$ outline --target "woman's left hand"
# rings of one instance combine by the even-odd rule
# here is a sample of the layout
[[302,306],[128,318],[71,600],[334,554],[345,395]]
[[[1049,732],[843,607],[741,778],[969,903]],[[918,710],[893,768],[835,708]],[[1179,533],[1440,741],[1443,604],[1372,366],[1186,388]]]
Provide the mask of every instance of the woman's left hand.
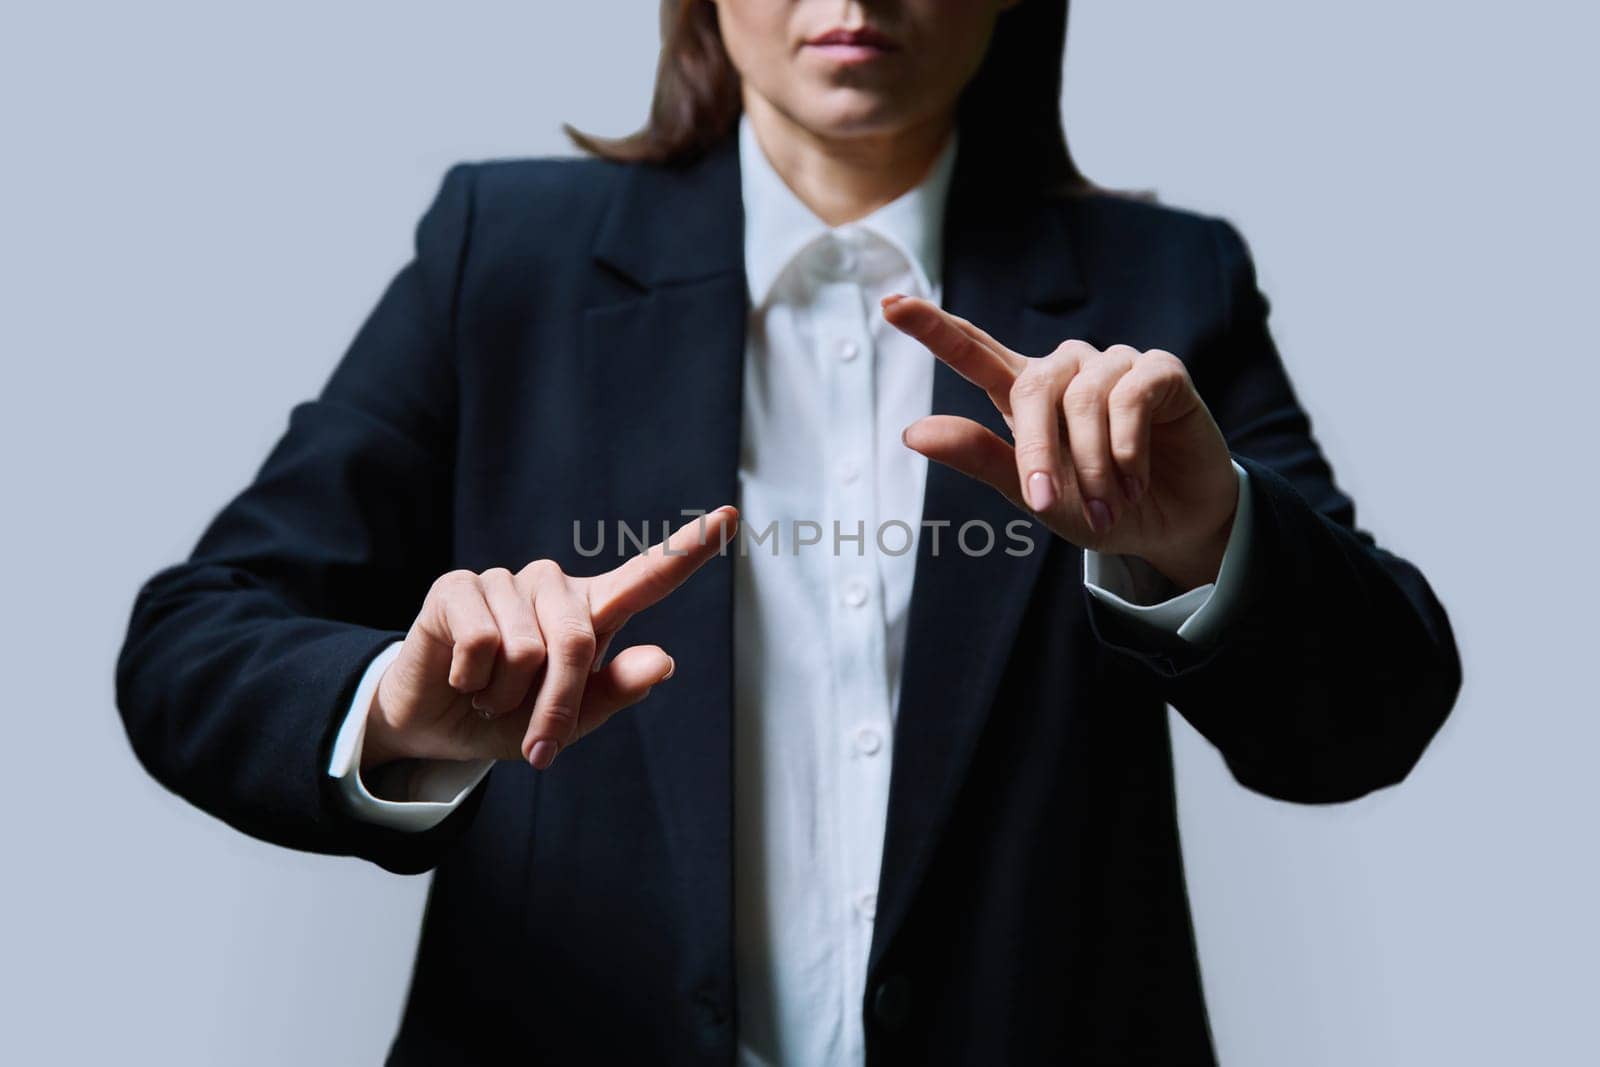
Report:
[[1089,550],[1140,556],[1184,590],[1214,581],[1231,531],[1238,498],[1238,481],[1226,443],[1180,360],[1169,352],[1116,345],[1102,351],[1082,341],[1066,341],[1046,358],[1027,358],[1005,347],[978,328],[924,300],[891,296],[882,303],[885,318],[987,394],[1013,431],[1014,446],[970,419],[938,414],[919,419],[904,431],[905,444],[919,453],[984,482],[1033,513],[1058,535]]

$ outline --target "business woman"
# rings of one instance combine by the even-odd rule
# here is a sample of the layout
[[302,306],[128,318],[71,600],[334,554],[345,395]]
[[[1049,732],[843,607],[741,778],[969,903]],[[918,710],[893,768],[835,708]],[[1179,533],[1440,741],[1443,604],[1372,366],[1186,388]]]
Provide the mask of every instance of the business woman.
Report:
[[594,158],[465,164],[450,171],[401,271],[316,400],[299,406],[253,483],[222,510],[187,561],[155,575],[140,592],[118,668],[118,698],[136,753],[161,782],[245,832],[295,848],[362,856],[397,872],[436,872],[392,1063],[1212,1063],[1183,881],[1164,704],[1176,705],[1250,789],[1295,802],[1341,801],[1402,780],[1446,715],[1460,682],[1450,625],[1420,573],[1357,528],[1278,360],[1245,245],[1228,223],[1093,189],[1072,165],[1058,120],[1065,5],[1047,0],[666,0],[663,58],[648,126],[620,142],[575,135]]

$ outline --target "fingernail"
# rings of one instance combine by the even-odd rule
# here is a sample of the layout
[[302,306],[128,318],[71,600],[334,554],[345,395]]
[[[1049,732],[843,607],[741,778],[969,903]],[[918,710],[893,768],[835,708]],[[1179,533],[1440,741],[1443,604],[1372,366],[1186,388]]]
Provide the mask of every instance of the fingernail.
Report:
[[1027,484],[1027,494],[1030,507],[1037,512],[1043,512],[1053,507],[1056,501],[1056,491],[1053,480],[1047,472],[1039,471],[1030,475]]
[[1098,499],[1088,499],[1086,506],[1091,528],[1097,534],[1104,534],[1112,524],[1113,516],[1110,508],[1102,501]]
[[483,693],[478,693],[473,695],[471,701],[471,705],[476,711],[485,712],[489,710],[483,699]]
[[672,678],[675,672],[676,667],[675,660],[669,656],[669,669],[662,679],[663,681]]
[[1136,504],[1139,500],[1142,494],[1143,488],[1139,480],[1131,476],[1125,476],[1122,481],[1125,494],[1130,502]]
[[886,309],[905,298],[905,294],[894,293],[886,296],[881,299],[880,304],[882,308]]
[[529,762],[537,770],[545,770],[554,762],[558,749],[557,743],[550,740],[541,740],[535,744],[530,754]]

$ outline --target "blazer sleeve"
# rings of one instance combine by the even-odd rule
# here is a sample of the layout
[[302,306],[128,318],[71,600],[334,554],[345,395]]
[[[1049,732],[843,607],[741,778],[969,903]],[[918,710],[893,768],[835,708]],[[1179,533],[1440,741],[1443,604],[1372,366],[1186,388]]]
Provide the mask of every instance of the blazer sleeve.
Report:
[[1214,219],[1210,225],[1226,309],[1220,334],[1190,365],[1194,380],[1252,485],[1251,553],[1239,600],[1213,644],[1196,647],[1089,599],[1092,621],[1103,642],[1144,664],[1165,699],[1219,749],[1237,781],[1267,795],[1300,802],[1329,802],[1354,798],[1404,779],[1450,711],[1461,683],[1461,667],[1447,615],[1417,567],[1375,544],[1373,536],[1356,527],[1353,502],[1338,488],[1296,398],[1267,326],[1268,309],[1243,240],[1230,224]]
[[367,663],[408,629],[434,578],[450,568],[457,383],[453,357],[456,309],[473,217],[473,170],[453,168],[417,229],[415,256],[392,282],[316,399],[294,407],[287,428],[250,484],[210,522],[187,561],[154,574],[138,592],[116,670],[117,701],[133,749],[148,771],[167,788],[247,834],[293,848],[366,857],[394,871],[427,870],[458,835],[481,799],[482,787],[438,827],[420,834],[391,830],[356,819],[346,810],[327,771],[333,737]]

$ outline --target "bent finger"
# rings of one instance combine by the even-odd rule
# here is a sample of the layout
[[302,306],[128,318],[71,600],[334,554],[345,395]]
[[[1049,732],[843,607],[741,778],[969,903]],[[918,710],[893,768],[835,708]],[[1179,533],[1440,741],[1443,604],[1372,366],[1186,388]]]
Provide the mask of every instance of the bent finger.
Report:
[[492,613],[487,605],[476,575],[469,572],[452,572],[437,583],[434,594],[438,627],[451,645],[451,660],[447,678],[449,686],[457,692],[468,694],[479,692],[489,682],[499,645],[499,630]]
[[545,649],[531,599],[518,585],[509,570],[498,568],[483,573],[480,583],[486,602],[497,624],[500,637],[498,651],[489,682],[472,700],[473,707],[488,716],[506,713],[521,704],[538,672],[544,665]]
[[1029,509],[1042,514],[1053,512],[1071,484],[1070,472],[1064,469],[1060,399],[1078,371],[1079,359],[1075,350],[1064,346],[1051,356],[1032,362],[1015,381],[1010,392],[1017,478]]
[[[643,700],[654,686],[672,676],[676,664],[658,646],[645,645],[626,648],[600,669],[589,676],[580,708],[574,741],[586,736],[618,712]],[[519,714],[503,715],[489,721],[477,720],[472,744],[474,753],[493,759],[526,759],[524,741],[531,718],[531,708]]]
[[1114,386],[1132,364],[1135,352],[1122,346],[1115,346],[1094,359],[1086,361],[1061,397],[1061,408],[1067,431],[1067,442],[1085,518],[1094,534],[1104,534],[1114,524],[1124,505],[1124,496],[1116,481],[1117,469],[1112,457],[1107,400]]
[[1158,361],[1141,356],[1126,374],[1121,377],[1111,391],[1107,404],[1112,457],[1118,468],[1124,491],[1131,502],[1137,503],[1150,481],[1150,442],[1155,408],[1166,388],[1167,372]]
[[565,746],[575,739],[581,703],[598,644],[586,601],[570,580],[564,576],[541,581],[534,598],[535,611],[546,650],[546,670],[537,694],[521,748],[523,758],[539,770],[545,770]]

